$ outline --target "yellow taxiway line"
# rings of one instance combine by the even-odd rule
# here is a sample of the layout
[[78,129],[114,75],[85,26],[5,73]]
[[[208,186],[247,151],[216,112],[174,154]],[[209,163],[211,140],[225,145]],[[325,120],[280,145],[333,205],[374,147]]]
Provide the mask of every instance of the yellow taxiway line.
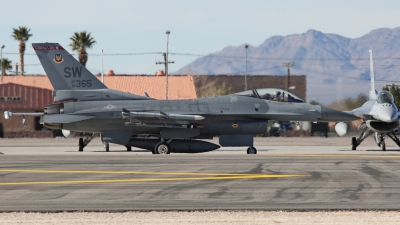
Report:
[[40,170],[18,169],[0,169],[0,173],[4,172],[23,173],[51,173],[96,174],[122,174],[127,175],[131,174],[138,175],[175,175],[196,176],[194,177],[187,177],[145,178],[134,178],[112,179],[104,179],[82,180],[41,181],[13,182],[0,182],[0,186],[21,185],[53,184],[79,184],[102,183],[120,183],[143,182],[155,182],[178,181],[188,181],[211,180],[223,180],[246,179],[255,179],[278,178],[299,177],[310,176],[305,174],[247,174],[221,173],[175,172],[153,172],[131,171],[97,171],[75,170]]
[[[83,174],[123,174],[127,175],[131,174],[138,175],[183,175],[206,176],[230,176],[235,175],[233,176],[241,175],[246,176],[251,175],[253,174],[237,173],[214,173],[192,172],[165,172],[151,171],[147,172],[141,171],[116,171],[94,170],[51,170],[29,169],[0,169],[0,173],[3,172],[27,173],[60,173]],[[266,174],[259,174],[262,175],[268,175]]]

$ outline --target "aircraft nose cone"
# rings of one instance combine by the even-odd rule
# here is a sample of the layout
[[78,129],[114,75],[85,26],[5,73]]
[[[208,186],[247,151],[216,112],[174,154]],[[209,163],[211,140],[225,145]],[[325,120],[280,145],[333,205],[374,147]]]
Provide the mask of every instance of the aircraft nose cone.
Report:
[[351,114],[347,113],[337,110],[322,106],[321,107],[321,119],[322,121],[333,122],[346,122],[355,120],[359,119],[358,117]]

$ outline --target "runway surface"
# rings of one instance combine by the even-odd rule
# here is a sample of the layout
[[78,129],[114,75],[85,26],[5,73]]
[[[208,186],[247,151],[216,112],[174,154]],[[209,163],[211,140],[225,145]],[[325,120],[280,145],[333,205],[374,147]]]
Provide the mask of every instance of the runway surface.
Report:
[[103,152],[100,140],[95,140],[82,152],[77,152],[77,139],[0,139],[0,203],[0,211],[102,211],[161,210],[303,210],[338,210],[343,209],[400,210],[400,150],[392,144],[387,142],[388,151],[382,152],[372,141],[368,141],[356,151],[350,151],[349,138],[264,138],[256,139],[257,155],[247,155],[244,148],[227,148],[203,154],[185,154],[153,155],[147,151],[136,149],[128,153],[123,146],[112,145],[109,152]]

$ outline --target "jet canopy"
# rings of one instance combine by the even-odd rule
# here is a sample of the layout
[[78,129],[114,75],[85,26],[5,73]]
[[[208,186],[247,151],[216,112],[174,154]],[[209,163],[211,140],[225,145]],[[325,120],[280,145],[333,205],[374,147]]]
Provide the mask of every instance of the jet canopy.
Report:
[[235,94],[236,95],[252,97],[257,98],[274,101],[289,102],[295,102],[304,103],[305,101],[292,93],[282,89],[272,88],[259,88],[261,89],[257,89],[240,92]]
[[388,91],[384,91],[380,92],[377,96],[377,102],[382,104],[385,103],[391,103],[391,105],[394,101],[394,98],[392,94]]

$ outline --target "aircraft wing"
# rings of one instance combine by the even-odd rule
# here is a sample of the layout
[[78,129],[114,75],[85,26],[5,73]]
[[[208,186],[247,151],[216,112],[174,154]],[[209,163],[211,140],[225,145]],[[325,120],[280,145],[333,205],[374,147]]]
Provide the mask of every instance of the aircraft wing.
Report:
[[368,110],[362,109],[362,107],[359,108],[355,109],[351,111],[344,111],[347,113],[355,115],[370,115],[369,113],[371,112]]
[[47,123],[69,123],[81,121],[90,119],[94,118],[93,116],[77,115],[70,115],[60,114],[57,114],[53,115],[44,115],[44,121]]
[[374,115],[370,113],[372,112],[371,111],[373,106],[375,102],[376,101],[367,101],[364,105],[360,107],[350,111],[344,111],[350,114],[357,115]]

